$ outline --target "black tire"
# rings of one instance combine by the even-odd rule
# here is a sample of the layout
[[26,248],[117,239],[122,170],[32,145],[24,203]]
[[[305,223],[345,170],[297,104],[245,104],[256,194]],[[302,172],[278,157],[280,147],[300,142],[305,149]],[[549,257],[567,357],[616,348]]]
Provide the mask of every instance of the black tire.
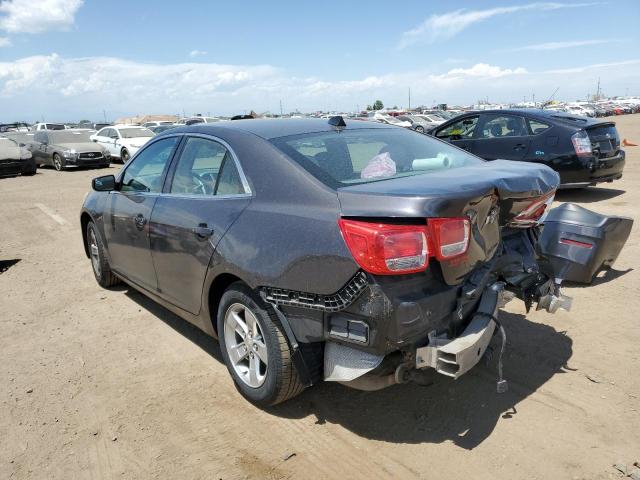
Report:
[[[91,261],[93,273],[97,281],[102,287],[107,288],[113,287],[121,282],[119,278],[113,274],[106,258],[102,241],[94,223],[91,220],[87,225],[86,237],[87,247]],[[97,258],[93,256],[97,253]],[[95,239],[95,245],[92,244]]]
[[65,162],[63,158],[57,153],[54,153],[53,158],[53,164],[54,168],[58,171],[60,171],[64,170],[65,166]]
[[22,175],[25,176],[32,176],[36,174],[37,172],[37,165],[34,161],[34,163],[23,170]]
[[[217,314],[217,326],[220,346],[223,358],[236,387],[243,396],[252,403],[261,407],[271,406],[285,401],[301,393],[304,389],[292,360],[292,350],[281,325],[272,307],[265,305],[261,298],[241,282],[236,282],[227,289],[221,298]],[[236,371],[229,357],[225,337],[225,317],[232,307],[236,308],[239,304],[250,311],[256,319],[261,331],[261,338],[268,354],[268,363],[266,369],[266,376],[262,384],[257,387],[251,387]]]
[[121,151],[121,157],[120,157],[123,164],[125,163],[129,160],[130,156],[130,155],[127,149],[125,148],[124,147]]

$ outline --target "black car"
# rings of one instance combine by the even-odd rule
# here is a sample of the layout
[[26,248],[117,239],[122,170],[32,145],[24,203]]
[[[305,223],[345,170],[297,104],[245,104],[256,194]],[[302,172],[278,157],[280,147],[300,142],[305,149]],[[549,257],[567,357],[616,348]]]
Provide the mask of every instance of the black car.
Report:
[[590,186],[602,182],[610,182],[622,177],[626,154],[620,147],[620,139],[614,122],[592,118],[588,118],[555,111],[532,109],[517,110],[490,110],[462,115],[446,122],[429,133],[487,160],[504,159],[546,164],[560,174],[561,188],[577,188]]
[[79,167],[107,167],[111,164],[105,148],[91,141],[90,136],[92,131],[84,129],[66,129],[64,130],[41,130],[34,133],[32,141],[28,145],[38,166],[45,165],[50,165],[60,172],[70,166]]
[[37,170],[37,166],[30,152],[22,141],[26,141],[23,134],[17,133],[5,133],[0,136],[0,176],[7,176],[20,175],[30,176],[35,174]]
[[[508,292],[552,312],[566,301],[553,279],[563,279],[536,259],[537,225],[553,198],[559,175],[544,165],[500,160],[490,163],[434,138],[392,125],[334,119],[250,120],[180,127],[160,134],[143,146],[118,174],[95,178],[80,215],[85,250],[99,284],[107,288],[124,281],[219,340],[224,361],[240,392],[255,404],[269,405],[284,401],[319,380],[338,381],[357,388],[374,389],[410,380],[415,369],[430,368],[457,379],[479,361],[497,327],[498,307]],[[595,268],[616,258],[597,246],[587,252],[600,255],[591,262]],[[564,238],[561,212],[552,231]],[[557,250],[553,242],[546,242],[549,251]],[[554,260],[563,266],[562,254]],[[610,246],[610,239],[597,240]]]

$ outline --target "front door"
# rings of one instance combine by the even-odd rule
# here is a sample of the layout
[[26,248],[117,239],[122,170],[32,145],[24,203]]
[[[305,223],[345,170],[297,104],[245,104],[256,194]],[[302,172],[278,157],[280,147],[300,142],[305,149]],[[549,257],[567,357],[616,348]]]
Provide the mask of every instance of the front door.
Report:
[[221,143],[209,137],[190,136],[185,139],[179,158],[173,164],[164,193],[158,197],[151,218],[151,249],[158,280],[159,294],[168,301],[189,312],[197,315],[200,311],[203,287],[208,268],[216,246],[229,227],[249,203],[251,197],[247,185],[242,179],[238,163],[231,152]]
[[476,155],[487,160],[503,159],[512,160],[523,160],[528,152],[531,140],[523,117],[517,115],[507,114],[482,114],[480,121],[480,126],[476,132],[474,144],[471,151]]
[[111,192],[107,199],[104,222],[105,233],[112,269],[146,289],[154,291],[158,288],[150,250],[149,223],[153,209],[163,185],[169,163],[180,137],[175,136],[162,139],[152,143],[128,166],[121,178],[117,191]]
[[443,125],[435,130],[435,136],[447,141],[452,144],[467,151],[472,152],[475,143],[474,136],[479,120],[479,115],[472,115],[457,119],[452,123]]

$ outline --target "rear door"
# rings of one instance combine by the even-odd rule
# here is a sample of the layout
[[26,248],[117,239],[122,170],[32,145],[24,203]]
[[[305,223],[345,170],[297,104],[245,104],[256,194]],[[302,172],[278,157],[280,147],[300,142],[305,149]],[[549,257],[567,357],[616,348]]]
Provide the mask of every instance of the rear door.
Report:
[[118,191],[110,192],[105,209],[104,228],[111,264],[111,268],[148,290],[156,291],[157,283],[150,250],[149,223],[154,206],[161,191],[171,158],[181,137],[174,136],[161,139],[147,146],[126,169],[121,177]]
[[213,137],[195,135],[186,137],[179,154],[173,163],[165,190],[158,198],[151,217],[151,249],[158,280],[159,293],[166,300],[195,315],[200,311],[203,285],[212,256],[217,244],[230,226],[250,202],[251,194],[237,159],[226,143]]
[[47,164],[51,164],[50,160],[44,157],[44,150],[47,146],[44,144],[48,142],[48,137],[46,131],[37,131],[33,137],[33,141],[29,145],[29,149],[32,153],[34,160],[38,165]]
[[477,129],[480,116],[478,114],[456,119],[453,123],[443,125],[443,126],[435,129],[435,137],[445,140],[454,145],[465,150],[472,152],[475,144],[474,136]]
[[480,125],[476,134],[476,141],[471,152],[487,160],[503,159],[512,160],[523,160],[529,150],[531,141],[525,121],[524,117],[518,115],[506,114],[483,114],[480,119]]

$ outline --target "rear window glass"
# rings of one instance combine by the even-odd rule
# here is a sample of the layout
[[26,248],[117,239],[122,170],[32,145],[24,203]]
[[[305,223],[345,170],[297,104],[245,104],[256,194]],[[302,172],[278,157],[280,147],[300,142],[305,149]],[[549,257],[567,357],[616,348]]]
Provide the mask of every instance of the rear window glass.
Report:
[[551,127],[547,124],[533,119],[527,119],[527,124],[528,122],[529,129],[532,135],[536,135],[541,133],[545,131]]
[[298,135],[273,139],[272,143],[321,181],[335,188],[342,186],[372,182],[392,178],[425,174],[434,171],[481,163],[482,160],[448,144],[405,129],[388,128],[390,129],[367,129],[347,130]]

